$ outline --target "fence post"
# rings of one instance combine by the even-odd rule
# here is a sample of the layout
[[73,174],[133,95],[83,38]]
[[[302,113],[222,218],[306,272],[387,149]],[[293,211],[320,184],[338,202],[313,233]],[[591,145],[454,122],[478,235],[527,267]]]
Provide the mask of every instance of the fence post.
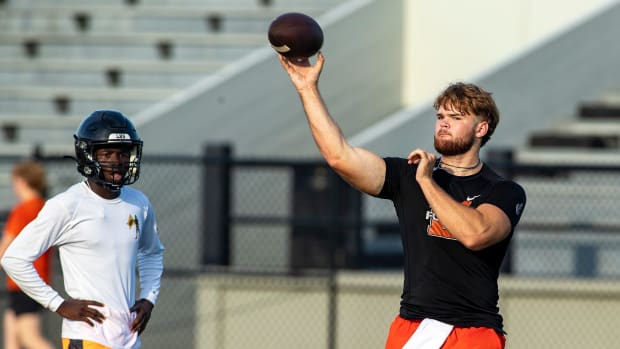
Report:
[[361,193],[344,181],[330,168],[324,163],[319,164],[306,164],[294,166],[293,218],[292,224],[290,268],[294,271],[306,268],[328,269],[332,267],[337,268],[358,268],[361,251]]
[[327,314],[327,349],[334,349],[337,341],[338,313],[337,304],[338,290],[336,275],[337,270],[341,268],[359,268],[361,253],[361,193],[349,185],[324,163],[308,165],[298,165],[294,167],[293,215],[291,244],[291,257],[290,266],[292,271],[296,271],[306,268],[319,268],[327,270],[327,291],[328,295]]
[[230,198],[231,192],[230,173],[232,150],[232,146],[228,144],[207,144],[205,148],[203,162],[202,223],[203,227],[202,260],[203,265],[229,266],[230,262]]

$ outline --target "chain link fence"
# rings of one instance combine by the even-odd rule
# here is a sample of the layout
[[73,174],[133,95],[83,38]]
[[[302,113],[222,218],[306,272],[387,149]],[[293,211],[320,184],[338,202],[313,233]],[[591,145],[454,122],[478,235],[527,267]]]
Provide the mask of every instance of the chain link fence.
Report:
[[[144,156],[141,179],[134,185],[149,196],[157,214],[161,238],[166,248],[164,276],[160,298],[143,339],[144,348],[364,348],[383,348],[389,326],[398,311],[402,280],[402,254],[395,216],[390,202],[368,197],[353,190],[321,161],[299,161],[284,159],[237,159],[225,145],[207,147],[204,157],[162,156]],[[613,324],[620,306],[620,214],[620,167],[525,166],[508,162],[496,162],[494,166],[523,185],[528,195],[528,203],[500,279],[500,307],[508,334],[507,348],[559,347],[564,348],[605,348],[614,346]],[[56,194],[81,179],[70,159],[44,158],[52,186],[50,195]],[[56,314],[45,312],[45,333],[57,342],[60,336],[60,319]],[[10,209],[12,201],[7,180],[0,188],[2,211]],[[0,158],[0,167],[6,175],[16,158]],[[62,275],[56,262],[54,285],[62,291]],[[0,308],[6,306],[6,290],[0,293]]]

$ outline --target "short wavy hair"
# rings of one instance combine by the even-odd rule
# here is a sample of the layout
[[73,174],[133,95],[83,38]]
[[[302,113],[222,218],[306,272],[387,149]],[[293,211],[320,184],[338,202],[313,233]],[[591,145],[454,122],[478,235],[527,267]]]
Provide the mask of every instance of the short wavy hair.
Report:
[[434,107],[437,111],[441,106],[448,106],[462,113],[471,114],[481,118],[489,124],[488,131],[481,141],[481,147],[485,145],[491,137],[497,127],[500,118],[499,111],[493,98],[491,93],[474,84],[468,83],[458,82],[449,85],[436,99],[434,103]]
[[40,195],[45,196],[48,188],[46,176],[46,172],[44,166],[40,162],[33,160],[24,160],[15,164],[12,170],[12,176],[22,178],[27,184],[31,188],[37,191]]

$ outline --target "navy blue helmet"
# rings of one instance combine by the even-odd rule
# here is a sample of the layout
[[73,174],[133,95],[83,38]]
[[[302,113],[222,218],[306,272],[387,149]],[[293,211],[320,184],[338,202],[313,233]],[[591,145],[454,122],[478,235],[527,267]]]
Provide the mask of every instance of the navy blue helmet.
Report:
[[[75,152],[78,172],[111,190],[118,191],[124,185],[129,185],[134,183],[138,180],[140,172],[140,165],[143,143],[131,121],[120,112],[113,110],[96,110],[86,118],[82,122],[74,135]],[[128,168],[121,181],[110,181],[105,178],[102,169],[102,165],[95,156],[95,150],[103,148],[114,148],[121,147],[129,150],[130,156]]]

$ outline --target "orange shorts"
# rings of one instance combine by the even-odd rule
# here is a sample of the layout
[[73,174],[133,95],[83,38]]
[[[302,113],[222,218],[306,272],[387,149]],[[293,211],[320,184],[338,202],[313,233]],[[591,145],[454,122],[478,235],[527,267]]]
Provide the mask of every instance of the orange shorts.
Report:
[[[495,329],[480,327],[454,327],[452,331],[448,336],[441,349],[503,349],[505,345],[505,337],[494,330]],[[420,324],[421,320],[407,320],[399,316],[397,316],[391,325],[386,344],[385,349],[401,349],[413,334]]]
[[105,346],[95,342],[84,340],[76,339],[72,339],[62,338],[62,349],[112,349]]

